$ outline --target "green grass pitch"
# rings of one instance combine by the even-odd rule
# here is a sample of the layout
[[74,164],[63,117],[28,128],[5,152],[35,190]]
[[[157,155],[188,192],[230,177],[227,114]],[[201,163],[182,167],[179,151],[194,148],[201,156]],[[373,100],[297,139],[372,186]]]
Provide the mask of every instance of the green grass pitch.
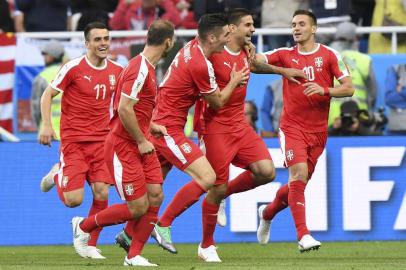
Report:
[[[218,252],[223,262],[219,264],[210,264],[201,262],[197,256],[197,244],[177,244],[179,253],[175,255],[171,254],[152,244],[146,246],[143,255],[151,261],[160,265],[159,269],[186,269],[190,270],[207,269],[228,269],[232,270],[249,269],[280,269],[284,270],[297,269],[303,270],[310,269],[315,270],[320,269],[337,270],[374,269],[406,269],[406,242],[398,241],[386,242],[323,242],[320,250],[307,253],[299,254],[296,243],[270,243],[264,246],[252,243],[219,244]],[[122,266],[125,252],[117,246],[100,246],[107,260],[95,260],[83,259],[75,254],[73,247],[69,246],[6,246],[0,247],[0,270],[13,269],[70,269],[74,270],[87,269],[129,269]]]

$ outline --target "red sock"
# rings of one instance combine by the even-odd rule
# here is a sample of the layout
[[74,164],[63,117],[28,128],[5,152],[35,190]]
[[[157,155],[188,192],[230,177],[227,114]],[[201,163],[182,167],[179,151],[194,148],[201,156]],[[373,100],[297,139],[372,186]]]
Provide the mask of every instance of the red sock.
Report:
[[174,219],[181,214],[188,208],[192,205],[197,201],[198,201],[201,195],[206,192],[196,181],[192,180],[181,188],[176,194],[166,209],[159,221],[160,226],[166,227],[171,225]]
[[203,248],[207,248],[211,245],[215,245],[214,238],[214,233],[217,221],[217,214],[219,207],[219,205],[215,204],[211,204],[206,201],[206,199],[204,199],[202,205],[202,220],[203,238],[201,243],[201,247]]
[[138,221],[133,229],[134,235],[133,233],[130,249],[127,257],[130,259],[131,258],[141,254],[141,252],[151,233],[153,229],[154,225],[157,221],[158,212],[160,207],[149,207],[148,211],[141,217],[140,217]]
[[138,223],[139,219],[130,219],[129,222],[128,220],[124,229],[125,233],[132,238],[132,237],[134,233],[134,231],[133,230],[137,223]]
[[55,174],[53,177],[53,178],[57,192],[58,196],[63,203],[65,204],[65,198],[63,194],[63,192],[60,186],[59,187],[58,178],[58,174]]
[[[88,215],[89,217],[107,208],[108,204],[108,200],[101,201],[99,200],[93,199],[93,202]],[[88,245],[91,246],[96,246],[97,241],[99,237],[102,227],[99,227],[90,232],[90,238],[88,242]]]
[[263,218],[266,220],[272,220],[276,214],[287,207],[288,207],[288,200],[289,188],[288,184],[285,184],[278,190],[275,197],[273,201],[267,205],[263,212]]
[[226,197],[230,196],[231,194],[238,193],[253,189],[255,187],[253,174],[249,171],[245,171],[239,175],[234,179],[228,182],[226,194]]
[[289,184],[289,191],[288,200],[290,209],[295,223],[297,235],[299,241],[305,234],[309,234],[306,224],[305,209],[305,197],[304,192],[306,185],[305,183],[299,180],[295,180]]
[[94,215],[87,218],[80,224],[80,228],[85,232],[90,232],[99,227],[103,227],[123,223],[133,218],[128,208],[126,203],[123,204],[118,204],[112,205]]

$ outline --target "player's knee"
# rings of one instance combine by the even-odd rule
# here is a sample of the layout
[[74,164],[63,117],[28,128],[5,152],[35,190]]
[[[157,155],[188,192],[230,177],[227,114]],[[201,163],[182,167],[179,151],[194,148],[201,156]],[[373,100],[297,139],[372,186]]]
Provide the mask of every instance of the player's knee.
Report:
[[75,197],[69,196],[65,196],[65,205],[70,208],[72,208],[80,206],[82,204],[83,198],[81,197]]
[[264,184],[267,183],[272,182],[275,178],[276,172],[274,167],[273,166],[269,166],[262,169],[260,173],[263,180]]
[[148,196],[149,198],[149,204],[152,206],[156,207],[160,206],[163,200],[164,196],[162,190],[162,189],[160,190],[154,190],[153,192],[149,192]]
[[210,170],[208,170],[203,174],[201,179],[202,181],[205,185],[207,189],[212,188],[216,180],[216,175],[213,169],[210,168]]
[[133,218],[135,219],[140,217],[146,213],[149,207],[149,203],[148,200],[143,200],[141,201],[136,202],[138,203],[133,203],[127,204],[129,210]]
[[104,201],[108,199],[109,186],[106,184],[107,185],[103,185],[95,186],[93,193],[94,199],[102,201]]

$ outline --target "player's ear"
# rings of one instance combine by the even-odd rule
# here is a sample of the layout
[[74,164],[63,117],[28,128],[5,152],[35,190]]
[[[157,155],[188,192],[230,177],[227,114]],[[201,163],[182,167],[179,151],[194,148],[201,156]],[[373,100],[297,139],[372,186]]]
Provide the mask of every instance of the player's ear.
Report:
[[312,31],[311,29],[313,35],[314,33],[315,35],[317,28],[317,26],[316,25],[312,25]]

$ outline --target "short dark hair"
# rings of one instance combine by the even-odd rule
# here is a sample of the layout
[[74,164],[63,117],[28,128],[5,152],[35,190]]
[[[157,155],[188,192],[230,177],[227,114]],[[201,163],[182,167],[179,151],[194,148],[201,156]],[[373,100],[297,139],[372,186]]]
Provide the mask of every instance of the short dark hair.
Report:
[[235,8],[228,11],[227,15],[228,19],[228,23],[231,24],[238,25],[240,22],[241,18],[245,17],[246,16],[252,16],[252,12],[250,10],[243,8]]
[[91,30],[96,29],[107,29],[108,31],[108,27],[102,22],[97,21],[93,22],[92,22],[88,24],[87,24],[84,30],[84,36],[86,41],[90,40],[89,39],[89,34]]
[[160,19],[158,19],[153,22],[150,26],[147,33],[147,45],[156,46],[163,44],[166,39],[171,38],[173,37],[174,33],[174,27],[172,23],[166,20]]
[[305,15],[309,16],[312,20],[313,24],[317,26],[317,19],[315,15],[311,11],[307,10],[296,10],[293,15],[294,18],[297,15]]
[[218,32],[219,28],[223,28],[226,25],[228,25],[228,22],[226,14],[222,13],[214,13],[210,14],[206,14],[202,15],[198,23],[198,36],[204,40],[206,39],[208,34],[211,33]]

